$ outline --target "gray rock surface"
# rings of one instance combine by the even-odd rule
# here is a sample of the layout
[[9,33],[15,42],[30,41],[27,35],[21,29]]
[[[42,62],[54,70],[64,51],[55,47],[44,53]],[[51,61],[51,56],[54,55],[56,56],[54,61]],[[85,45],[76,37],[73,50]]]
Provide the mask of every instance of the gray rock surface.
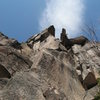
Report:
[[0,83],[0,100],[93,100],[95,95],[99,90],[97,84],[97,78],[100,78],[100,45],[98,42],[95,47],[91,42],[88,41],[88,39],[82,36],[74,39],[70,39],[66,40],[66,31],[67,30],[63,29],[61,35],[61,40],[55,38],[55,30],[54,26],[50,26],[50,27],[46,29],[40,33],[35,35],[30,38],[24,43],[19,43],[17,44],[7,37],[2,34],[0,34]]
[[19,45],[21,45],[17,40],[13,39],[11,39],[6,36],[2,33],[0,31],[0,46],[11,46],[16,49],[21,49],[21,46]]
[[10,47],[6,46],[0,46],[0,63],[2,67],[1,68],[0,74],[1,73],[2,73],[0,77],[5,77],[7,74],[9,78],[10,77],[8,73],[10,73],[11,77],[14,73],[21,71],[27,70],[27,69],[31,68],[32,63],[29,59],[29,58],[23,55],[18,52],[16,52],[18,51]]
[[[100,77],[100,63],[99,59],[100,61],[100,56],[98,56],[98,53],[100,53],[100,51],[92,45],[90,44],[92,43],[88,43],[82,47],[78,45],[74,45],[72,48],[74,53],[75,64],[76,70],[79,76],[82,78],[84,84],[85,79],[86,80],[88,80],[94,82],[93,85],[94,83],[94,87],[96,83],[96,79]],[[89,82],[87,83],[91,84],[91,82]],[[87,79],[88,78],[90,79]]]

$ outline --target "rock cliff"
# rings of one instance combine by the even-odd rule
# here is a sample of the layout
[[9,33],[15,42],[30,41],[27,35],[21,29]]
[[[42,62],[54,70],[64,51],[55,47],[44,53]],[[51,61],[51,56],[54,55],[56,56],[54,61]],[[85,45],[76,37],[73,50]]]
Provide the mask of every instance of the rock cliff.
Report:
[[60,39],[56,39],[55,36],[55,30],[54,26],[50,26],[50,27],[46,29],[40,33],[33,36],[29,38],[26,42],[22,43],[20,43],[16,40],[14,39],[10,39],[6,36],[1,33],[0,34],[0,100],[93,100],[95,95],[99,90],[97,83],[97,79],[100,78],[100,43],[96,43],[95,46],[89,41],[86,37],[82,36],[76,38],[70,39],[67,37],[66,30],[62,28],[62,31]]

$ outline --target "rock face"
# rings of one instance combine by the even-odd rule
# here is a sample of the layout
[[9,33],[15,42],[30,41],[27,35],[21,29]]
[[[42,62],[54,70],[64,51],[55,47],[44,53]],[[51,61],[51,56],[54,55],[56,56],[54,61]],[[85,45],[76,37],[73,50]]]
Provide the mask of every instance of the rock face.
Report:
[[66,47],[68,49],[70,49],[72,45],[71,40],[70,42],[70,38],[69,40],[66,33],[66,30],[64,29],[62,29],[61,37],[60,37],[62,45]]
[[[29,57],[26,57],[18,52],[16,52],[18,51],[10,47],[6,46],[1,46],[0,49],[0,63],[2,67],[1,66],[2,72],[3,72],[7,73],[8,72],[4,72],[7,70],[11,75],[11,76],[16,72],[17,72],[29,69],[30,67],[31,69],[32,62],[27,58]],[[5,71],[4,70],[5,68]]]
[[29,45],[31,49],[32,48],[34,44],[38,44],[37,45],[41,42],[45,40],[45,39],[51,35],[51,36],[55,36],[55,30],[54,26],[50,26],[50,27],[46,29],[42,32],[39,34],[37,34],[28,39],[26,42],[28,45],[28,47]]
[[55,30],[54,26],[50,26],[50,27],[46,29],[40,33],[35,35],[30,38],[24,43],[19,43],[17,44],[7,37],[2,34],[0,36],[1,41],[0,42],[0,95],[0,100],[93,100],[95,95],[99,90],[97,84],[97,80],[100,76],[99,74],[100,70],[100,61],[99,63],[100,55],[100,45],[98,42],[96,46],[98,49],[94,47],[90,41],[86,38],[82,36],[77,38],[72,39],[68,39],[65,29],[62,29],[61,38],[60,37],[61,40],[55,38]]
[[3,46],[11,46],[15,48],[16,49],[21,49],[21,46],[19,45],[21,45],[18,41],[14,39],[10,39],[2,33],[0,31],[0,45]]

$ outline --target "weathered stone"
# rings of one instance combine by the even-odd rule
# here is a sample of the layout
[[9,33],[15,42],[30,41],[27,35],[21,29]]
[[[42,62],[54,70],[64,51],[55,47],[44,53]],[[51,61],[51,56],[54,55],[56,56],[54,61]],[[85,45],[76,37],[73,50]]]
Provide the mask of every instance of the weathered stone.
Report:
[[65,28],[64,30],[63,28],[62,31],[60,38],[62,44],[68,49],[70,49],[73,45],[78,44],[76,45],[81,45],[82,46],[86,44],[87,41],[88,43],[88,39],[86,37],[82,36],[76,38],[70,39],[68,39],[66,32]]
[[66,31],[65,29],[62,29],[62,32],[60,37],[62,45],[66,47],[68,49],[72,48],[70,47],[72,46],[70,41],[67,36]]
[[9,80],[8,78],[0,78],[0,91],[3,90],[3,89],[7,84]]
[[30,73],[26,72],[22,73],[16,73],[15,75],[8,83],[4,88],[4,91],[0,92],[0,99],[3,100],[45,100],[43,96],[41,88],[40,89],[41,84],[39,80],[34,77],[34,75],[31,75],[31,71]]
[[86,44],[86,42],[90,41],[86,38],[87,37],[81,36],[76,38],[70,39],[70,41],[72,45],[77,44],[82,46]]
[[27,55],[28,56],[32,50],[31,49],[27,44],[28,43],[22,43],[21,46],[22,47],[21,52],[23,55]]
[[95,86],[96,86],[97,82],[96,79],[100,77],[99,73],[100,71],[100,65],[99,58],[100,60],[99,56],[96,55],[97,49],[93,47],[93,45],[89,43],[88,43],[82,47],[77,45],[74,45],[72,48],[74,55],[76,70],[79,76],[80,80],[83,85],[84,82],[85,89],[89,89]]
[[97,85],[97,81],[94,74],[91,72],[89,73],[88,74],[84,80],[83,81],[83,86],[86,88],[84,89],[89,89]]
[[0,87],[0,100],[90,100],[94,99],[95,94],[98,92],[96,86],[97,82],[96,79],[100,77],[100,60],[99,51],[98,51],[100,46],[99,43],[95,46],[91,44],[92,43],[88,41],[88,39],[82,36],[77,38],[72,39],[68,39],[65,29],[62,29],[61,38],[61,40],[55,38],[55,30],[54,26],[50,26],[50,27],[46,29],[40,33],[33,36],[26,42],[21,44],[15,40],[14,39],[10,39],[2,34],[0,34]]
[[42,95],[44,96],[46,100],[68,100],[65,95],[65,94],[57,92],[59,91],[54,88],[51,89],[49,89]]
[[55,37],[55,29],[53,25],[51,26],[40,33],[38,34],[33,36],[26,41],[26,42],[28,45],[29,46],[32,48],[33,48],[34,44],[38,42],[42,42],[46,40],[46,38],[50,36],[50,35]]
[[94,97],[96,96],[99,91],[99,86],[97,85],[87,91],[87,97],[89,93],[90,94]]
[[2,33],[0,31],[0,45],[3,46],[11,46],[16,49],[21,49],[21,45],[17,40],[13,39],[11,39],[6,36]]
[[55,37],[55,29],[53,25],[48,28],[48,32]]
[[5,67],[0,64],[0,78],[11,78],[11,75]]
[[2,78],[5,77],[11,78],[9,77],[15,74],[14,73],[21,71],[27,70],[27,69],[31,68],[32,63],[29,59],[29,58],[23,55],[18,52],[16,52],[18,51],[10,47],[6,46],[0,46],[0,65],[2,65],[1,68],[1,73],[3,74],[0,74],[5,76],[2,76]]
[[[49,98],[46,100],[52,100],[56,99],[59,100],[59,99],[63,93],[65,95],[61,97],[66,99],[64,100],[80,100],[84,94],[85,92],[81,84],[78,79],[78,77],[74,69],[70,63],[70,61],[68,60],[70,60],[68,55],[67,54],[67,53],[60,52],[55,50],[55,52],[52,50],[44,50],[46,49],[42,50],[36,53],[33,58],[30,59],[33,61],[32,69],[36,69],[39,71],[35,71],[40,75],[42,82],[44,79],[44,83],[47,83],[51,88],[53,87],[57,89],[55,90],[57,90],[62,94],[55,95],[57,94],[52,94],[55,92],[51,90],[49,92],[48,87],[48,86],[44,85],[42,91],[43,89],[44,93],[43,91],[45,98]],[[62,56],[63,54],[63,58]],[[79,85],[76,85],[77,84]]]
[[72,47],[74,54],[80,53],[81,49],[81,46],[80,45],[76,45],[76,44]]

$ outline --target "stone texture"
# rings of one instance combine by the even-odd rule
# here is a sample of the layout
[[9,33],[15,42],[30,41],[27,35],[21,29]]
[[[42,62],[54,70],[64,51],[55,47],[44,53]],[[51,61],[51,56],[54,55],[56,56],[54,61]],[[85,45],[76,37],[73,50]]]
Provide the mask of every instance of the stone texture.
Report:
[[[33,71],[36,70],[36,72],[40,74],[42,81],[43,79],[46,84],[47,82],[47,88],[46,85],[43,87],[45,89],[41,89],[45,92],[44,93],[46,92],[46,98],[48,98],[47,100],[49,100],[51,99],[49,98],[53,98],[52,100],[55,100],[53,99],[55,98],[59,98],[60,93],[64,95],[65,96],[61,98],[66,98],[65,100],[81,100],[81,99],[84,95],[85,91],[82,86],[78,79],[78,77],[74,69],[70,63],[69,58],[66,57],[68,57],[66,51],[64,54],[63,52],[63,57],[64,55],[66,59],[65,60],[62,56],[62,52],[61,51],[61,55],[58,51],[52,52],[52,50],[45,50],[38,52],[35,56],[30,59],[33,61],[32,69]],[[50,95],[49,93],[50,97],[47,97],[48,93],[47,91],[49,91],[48,89],[48,85],[51,88],[55,88],[58,92],[59,90],[59,95],[51,96],[51,94],[53,93],[49,92],[51,93]],[[36,59],[38,59],[37,61],[36,63]],[[61,59],[62,57],[63,59]],[[63,60],[63,62],[61,61]],[[60,99],[58,99],[56,99],[58,100]],[[62,100],[64,99],[61,99]]]
[[89,89],[97,85],[97,81],[94,74],[91,72],[89,72],[87,76],[85,78],[83,82],[84,87],[86,87],[86,89]]
[[40,33],[33,36],[26,41],[26,42],[28,45],[28,47],[29,45],[31,49],[32,48],[34,44],[40,42],[45,41],[46,38],[51,35],[51,36],[55,36],[55,30],[54,26],[50,26],[50,27],[46,29]]
[[83,46],[84,45],[88,42],[90,41],[86,38],[87,37],[81,36],[76,38],[70,39],[68,38],[66,32],[66,28],[65,30],[63,27],[62,32],[60,37],[62,45],[66,47],[68,49],[69,49],[74,45],[76,44],[79,45]]
[[[29,58],[23,55],[18,52],[16,52],[18,51],[10,47],[6,46],[0,46],[0,59],[1,71],[0,71],[2,74],[0,75],[5,75],[1,77],[10,77],[11,74],[12,77],[13,74],[17,72],[26,70],[30,68],[32,64],[32,62],[28,59]],[[9,74],[10,72],[10,75]]]
[[86,43],[90,41],[86,38],[87,37],[81,36],[76,38],[70,39],[70,41],[72,45],[77,44],[82,46],[86,44]]
[[0,93],[0,99],[3,100],[45,100],[42,94],[42,90],[40,88],[40,81],[35,78],[35,77],[30,74],[32,73],[23,72],[25,73],[16,73],[14,77],[10,80],[6,86],[5,88],[4,86],[4,91]]
[[66,31],[63,27],[62,32],[60,37],[62,45],[66,47],[68,49],[70,49],[72,45],[70,41],[67,36]]
[[11,46],[16,49],[21,49],[21,46],[19,45],[21,45],[17,40],[8,38],[8,37],[4,35],[4,34],[0,32],[0,45],[3,46]]
[[31,49],[27,44],[28,43],[22,43],[21,46],[22,47],[21,52],[22,54],[28,56],[32,50]]
[[[100,51],[99,51],[92,45],[90,44],[92,43],[85,43],[87,44],[82,47],[78,45],[75,45],[72,47],[74,55],[75,63],[76,71],[81,79],[80,80],[87,86],[84,88],[89,88],[88,86],[92,87],[91,88],[95,86],[97,82],[96,83],[96,79],[100,77],[100,73],[99,75],[100,69],[100,61],[99,63],[100,58],[97,53],[97,51],[100,52]],[[84,82],[87,80],[87,82],[85,83]],[[87,84],[88,82],[88,85],[85,84]],[[89,85],[90,84],[92,85]]]
[[9,80],[8,78],[0,78],[0,91],[3,90],[3,89],[7,84]]
[[61,38],[61,40],[55,38],[55,30],[54,26],[50,26],[50,27],[46,29],[40,33],[35,35],[30,38],[24,43],[20,43],[14,39],[11,39],[0,33],[0,100],[93,100],[95,96],[99,89],[98,88],[96,79],[100,77],[100,42],[95,45],[92,43],[86,38],[82,36],[76,38],[70,39],[67,37],[65,29],[62,29]]
[[0,65],[0,78],[11,78],[11,75],[6,68],[2,65]]

